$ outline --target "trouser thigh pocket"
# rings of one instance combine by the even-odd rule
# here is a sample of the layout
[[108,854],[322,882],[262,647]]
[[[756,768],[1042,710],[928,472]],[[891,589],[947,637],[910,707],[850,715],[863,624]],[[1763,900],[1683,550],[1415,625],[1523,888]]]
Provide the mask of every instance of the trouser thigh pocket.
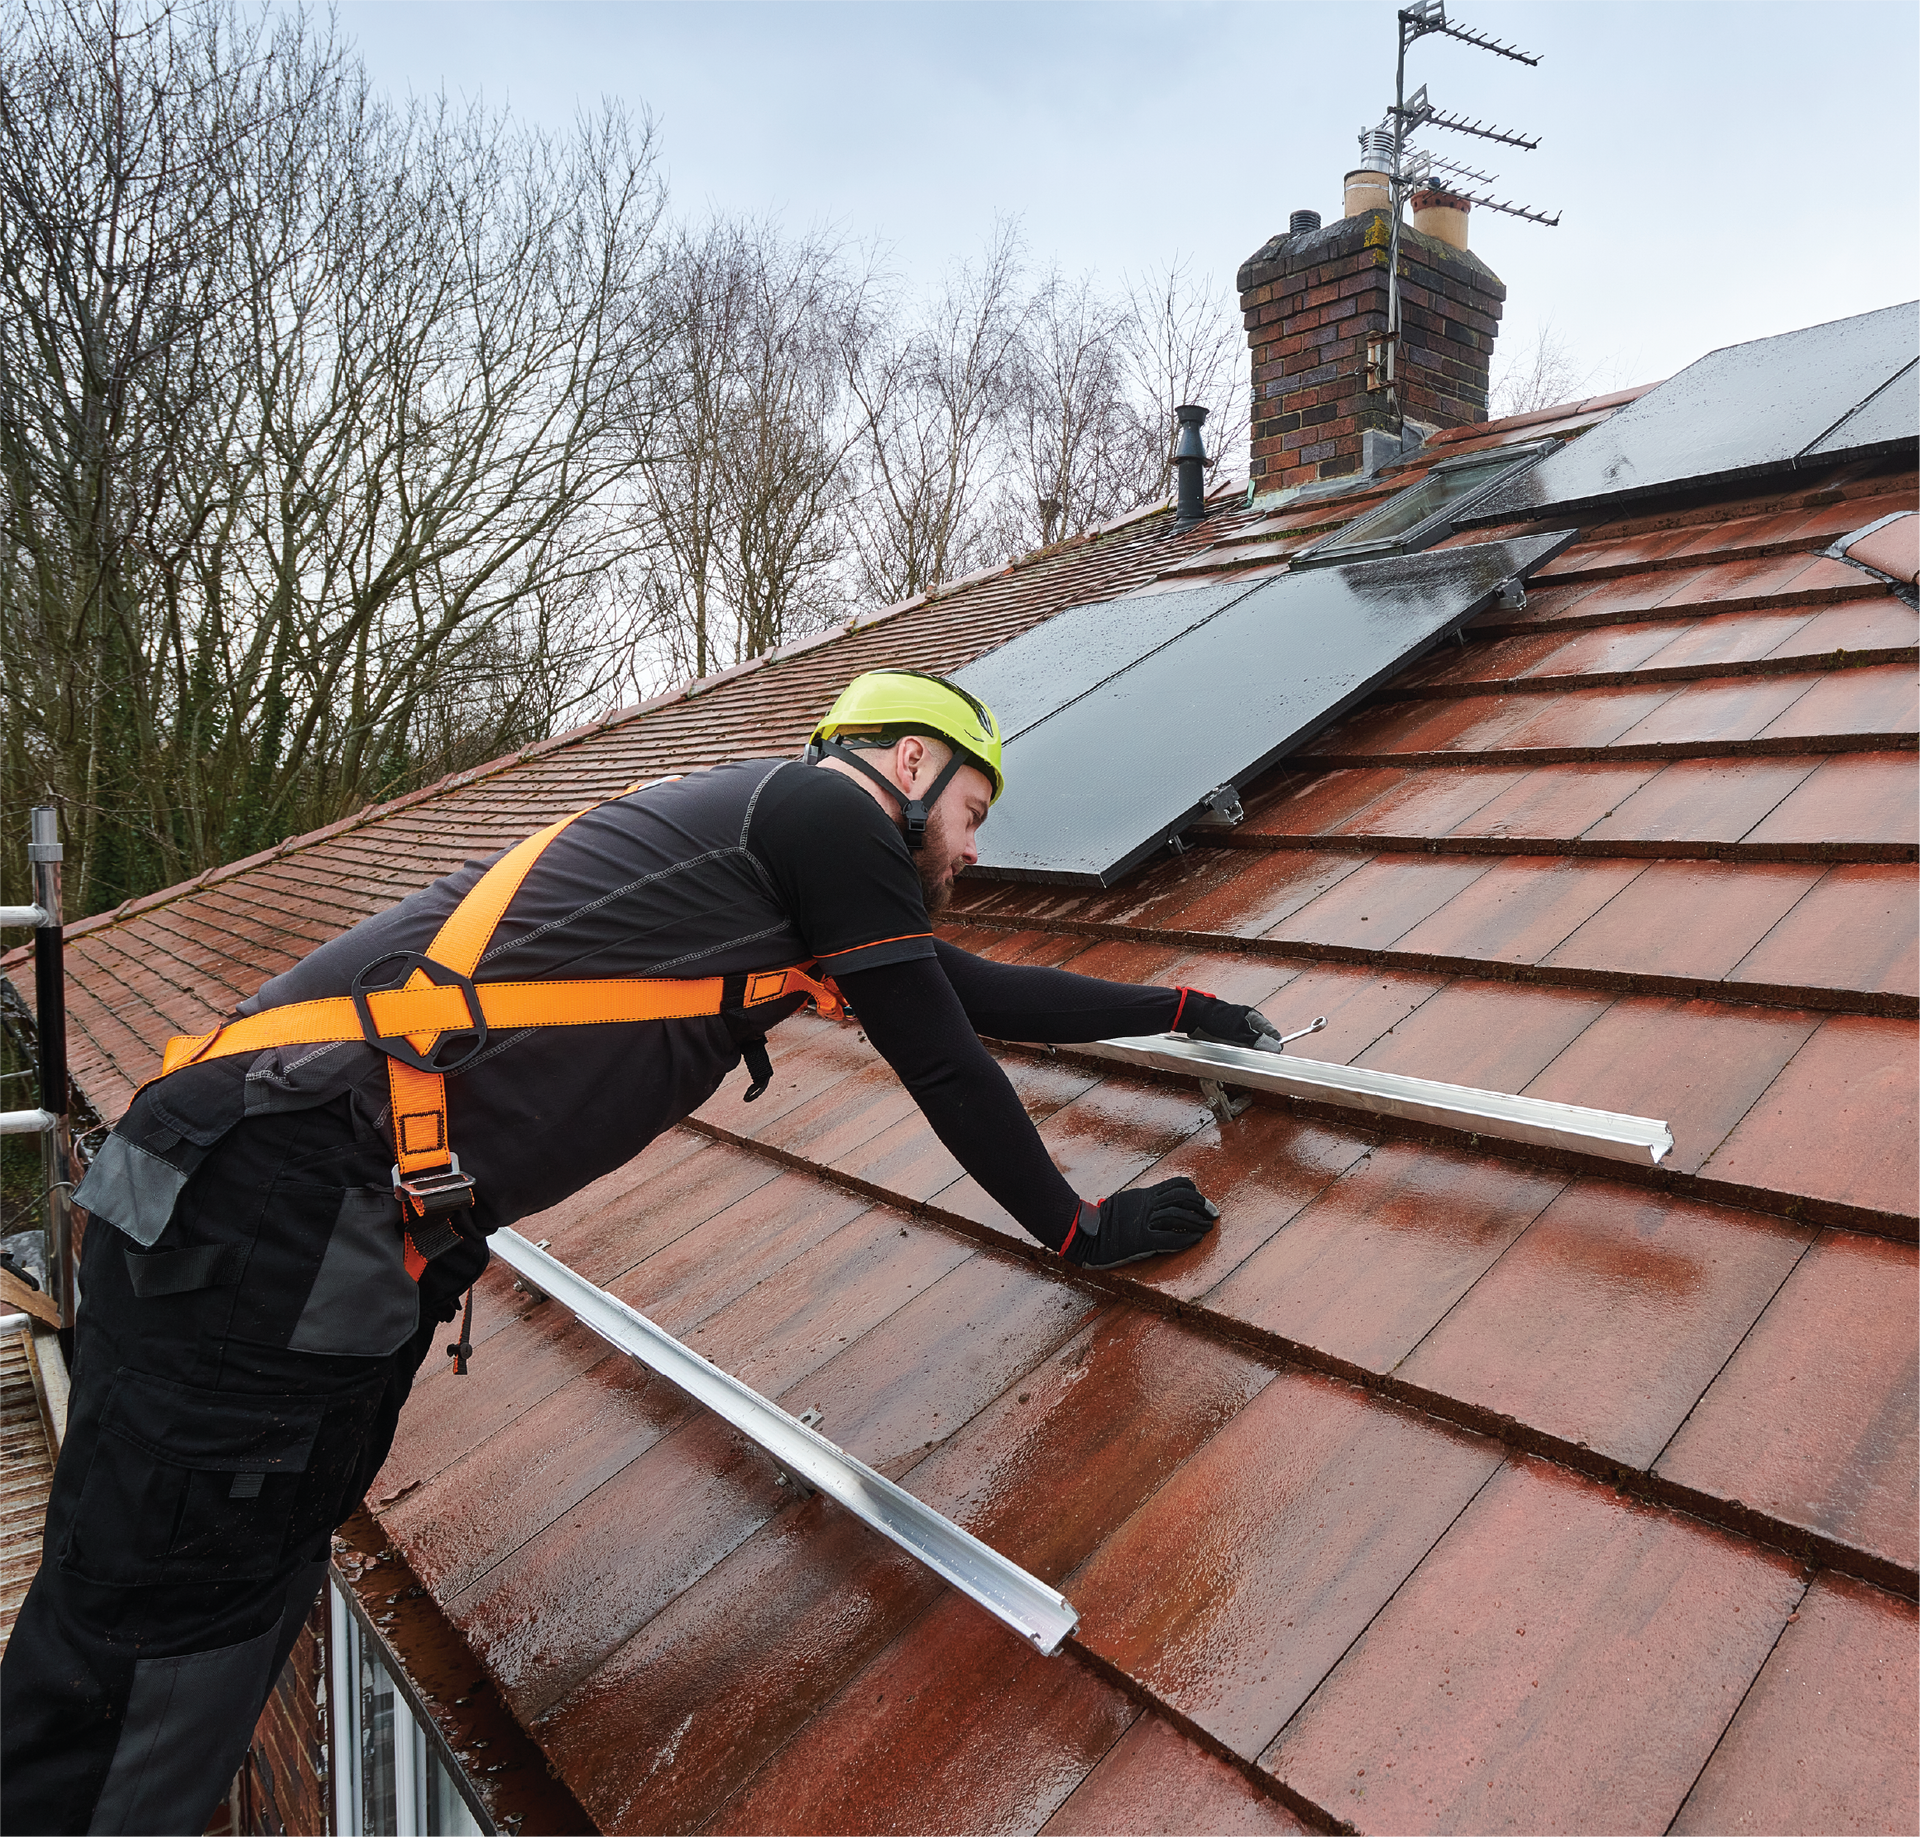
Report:
[[123,1367],[115,1375],[61,1559],[62,1567],[90,1581],[118,1585],[191,1584],[265,1578],[281,1568],[318,1433],[332,1400],[314,1396],[266,1396],[207,1391]]

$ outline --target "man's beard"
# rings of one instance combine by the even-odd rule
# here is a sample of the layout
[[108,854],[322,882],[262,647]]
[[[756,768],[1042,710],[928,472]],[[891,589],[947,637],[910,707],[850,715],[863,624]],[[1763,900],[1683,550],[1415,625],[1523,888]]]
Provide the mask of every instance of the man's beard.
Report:
[[936,855],[933,847],[934,839],[930,828],[926,847],[916,856],[915,867],[922,887],[924,904],[929,916],[936,916],[951,904],[953,893],[953,879],[943,866],[944,854]]
[[922,848],[914,856],[916,871],[922,887],[924,903],[929,916],[936,916],[951,904],[953,893],[953,853],[949,841],[945,812],[937,806],[929,815]]

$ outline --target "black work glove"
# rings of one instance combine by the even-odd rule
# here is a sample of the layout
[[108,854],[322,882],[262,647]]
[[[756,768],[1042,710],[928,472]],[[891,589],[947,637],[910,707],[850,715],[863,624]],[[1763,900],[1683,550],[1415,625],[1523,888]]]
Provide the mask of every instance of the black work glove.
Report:
[[1082,1267],[1111,1268],[1155,1255],[1184,1251],[1200,1241],[1219,1217],[1218,1209],[1204,1197],[1191,1179],[1182,1175],[1147,1188],[1126,1191],[1097,1202],[1082,1201],[1077,1218],[1061,1252],[1065,1260]]
[[1195,989],[1181,988],[1182,999],[1173,1030],[1198,1040],[1241,1047],[1277,1050],[1281,1031],[1255,1008],[1227,1002]]

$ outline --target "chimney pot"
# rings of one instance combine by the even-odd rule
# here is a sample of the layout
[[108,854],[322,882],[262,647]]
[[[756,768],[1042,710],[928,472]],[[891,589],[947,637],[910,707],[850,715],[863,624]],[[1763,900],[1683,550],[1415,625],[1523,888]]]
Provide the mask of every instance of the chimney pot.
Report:
[[1386,171],[1370,167],[1362,167],[1348,172],[1345,176],[1343,210],[1344,217],[1354,218],[1372,211],[1389,211],[1392,207],[1390,180]]
[[1292,211],[1289,222],[1289,234],[1300,234],[1316,230],[1321,227],[1322,220],[1319,212],[1310,208]]
[[1411,201],[1411,225],[1414,230],[1462,251],[1468,249],[1468,232],[1469,200],[1437,187],[1429,187],[1414,192]]

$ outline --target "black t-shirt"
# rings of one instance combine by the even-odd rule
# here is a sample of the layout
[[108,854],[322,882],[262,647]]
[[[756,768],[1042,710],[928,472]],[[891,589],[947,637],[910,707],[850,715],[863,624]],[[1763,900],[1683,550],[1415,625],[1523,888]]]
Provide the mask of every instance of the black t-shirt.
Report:
[[806,950],[830,974],[841,974],[934,955],[931,928],[914,860],[896,824],[871,794],[840,772],[791,764],[772,775],[759,792],[747,831],[747,846],[764,867]]

